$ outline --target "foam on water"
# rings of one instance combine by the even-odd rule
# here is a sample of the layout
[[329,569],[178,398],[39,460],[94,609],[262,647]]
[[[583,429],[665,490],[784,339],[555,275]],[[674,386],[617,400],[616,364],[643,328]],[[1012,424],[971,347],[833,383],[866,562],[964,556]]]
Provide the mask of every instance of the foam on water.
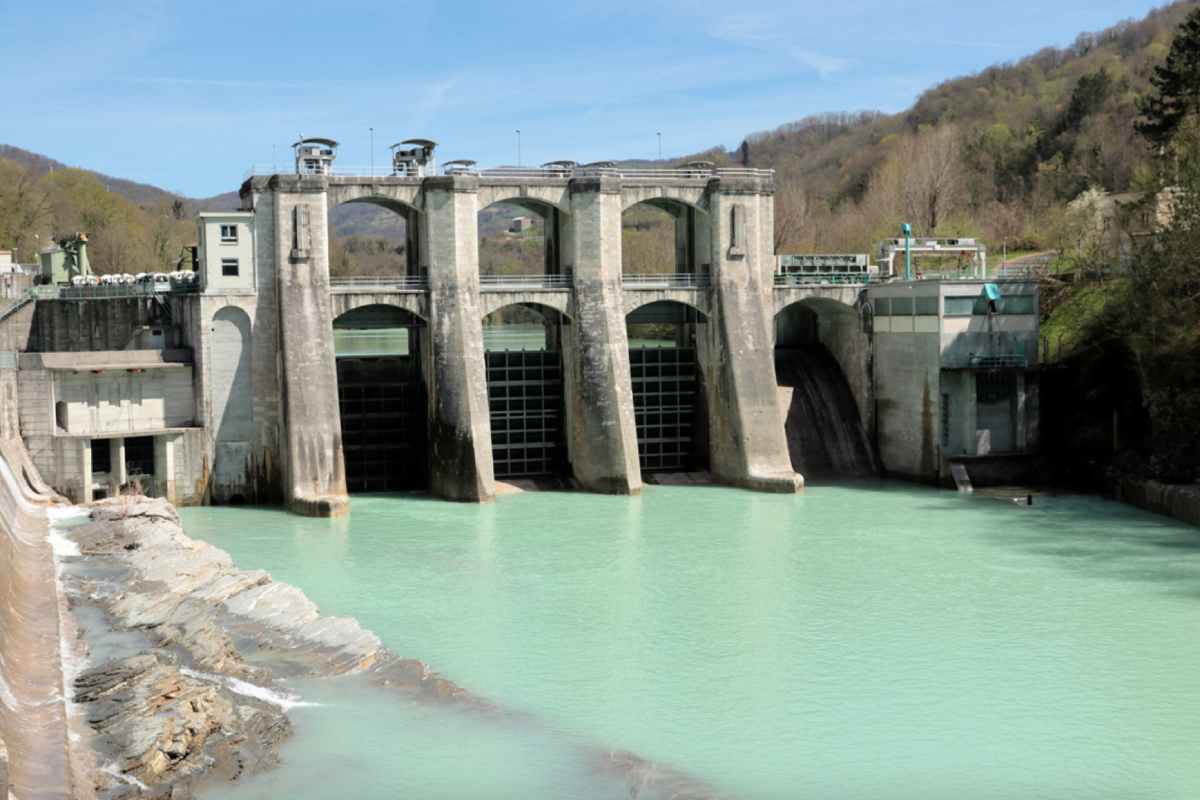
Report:
[[213,683],[221,683],[235,693],[245,696],[255,698],[276,706],[286,712],[299,707],[312,707],[318,704],[301,700],[297,694],[287,692],[283,692],[254,684],[229,676],[225,676],[193,670],[189,668],[180,668],[182,673],[191,677]]

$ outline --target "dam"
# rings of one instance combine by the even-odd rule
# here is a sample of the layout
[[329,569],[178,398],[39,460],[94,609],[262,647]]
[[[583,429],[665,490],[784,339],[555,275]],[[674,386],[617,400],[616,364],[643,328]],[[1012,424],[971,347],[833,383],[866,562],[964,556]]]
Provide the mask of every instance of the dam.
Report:
[[[447,162],[439,174],[428,139],[398,151],[390,175],[335,169],[333,140],[298,141],[295,171],[250,175],[240,187],[241,211],[200,213],[193,274],[161,285],[37,286],[0,312],[8,344],[0,360],[0,380],[20,407],[18,426],[35,464],[54,490],[83,503],[136,479],[145,491],[179,504],[282,503],[303,514],[343,513],[351,493],[418,489],[447,500],[478,502],[494,498],[497,479],[547,478],[583,491],[633,495],[662,473],[683,473],[750,490],[791,493],[803,488],[804,444],[825,464],[832,456],[809,435],[829,427],[813,420],[812,399],[840,404],[837,429],[862,468],[946,485],[953,463],[967,461],[979,477],[1017,475],[1037,448],[1037,287],[1034,281],[987,279],[973,273],[905,281],[867,270],[865,258],[830,256],[806,272],[774,252],[774,176],[770,170],[695,163],[665,170],[555,162],[539,168],[476,169],[471,161]],[[403,255],[387,275],[331,277],[331,209],[365,206],[383,209],[404,227]],[[480,213],[499,205],[516,206],[541,221],[544,256],[536,273],[494,274],[480,266]],[[622,253],[622,228],[638,208],[666,215],[674,232],[673,253],[639,265]],[[837,386],[797,388],[796,378],[812,374]],[[791,363],[815,350],[817,371]],[[503,329],[541,332],[503,342]],[[980,301],[987,285],[1003,300]]]

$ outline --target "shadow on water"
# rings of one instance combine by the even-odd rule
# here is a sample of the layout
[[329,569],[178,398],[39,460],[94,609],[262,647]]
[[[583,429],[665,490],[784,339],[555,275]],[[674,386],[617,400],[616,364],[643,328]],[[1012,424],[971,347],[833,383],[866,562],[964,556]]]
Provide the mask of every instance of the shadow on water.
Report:
[[[1039,497],[1032,507],[981,497],[963,501],[979,505],[979,510],[996,518],[995,522],[978,526],[976,533],[989,543],[1041,557],[1090,576],[1129,582],[1155,583],[1172,593],[1200,599],[1200,530],[1157,515],[1101,498],[1077,496]],[[1026,515],[1018,522],[1010,518],[1010,514]]]

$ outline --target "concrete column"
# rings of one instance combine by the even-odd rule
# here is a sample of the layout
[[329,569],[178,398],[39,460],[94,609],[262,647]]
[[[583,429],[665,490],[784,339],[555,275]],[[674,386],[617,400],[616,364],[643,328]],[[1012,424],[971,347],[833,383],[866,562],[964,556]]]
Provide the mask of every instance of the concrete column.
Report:
[[705,369],[710,437],[710,464],[715,477],[724,482],[762,491],[797,492],[804,481],[791,467],[777,391],[773,359],[773,239],[772,218],[773,188],[767,181],[753,178],[736,181],[723,180],[711,195],[710,240],[714,287],[713,317],[706,326],[708,340]]
[[323,178],[282,177],[274,194],[275,256],[280,332],[279,341],[283,383],[283,415],[286,433],[285,501],[294,512],[315,516],[331,516],[346,512],[349,505],[345,479],[329,291],[327,200]]
[[621,233],[622,202],[619,179],[605,176],[571,181],[571,213],[570,260],[574,266],[575,316],[572,341],[573,352],[564,354],[569,428],[568,445],[575,480],[584,490],[616,494],[638,494],[642,487],[638,455],[626,325],[623,311]]
[[79,466],[81,479],[80,502],[85,504],[93,501],[92,472],[92,460],[91,441],[87,439],[79,439]]
[[126,447],[124,438],[115,438],[110,441],[110,462],[112,466],[111,476],[118,489],[128,482],[128,473],[126,459]]
[[162,496],[172,504],[176,503],[175,457],[174,436],[158,436],[154,438],[155,458],[155,478]]
[[460,501],[487,501],[494,498],[495,487],[479,293],[478,237],[477,233],[478,179],[472,176],[438,176],[424,181],[425,215],[425,244],[430,284],[430,318],[429,323],[431,366],[428,376],[431,474],[431,489],[435,496]]

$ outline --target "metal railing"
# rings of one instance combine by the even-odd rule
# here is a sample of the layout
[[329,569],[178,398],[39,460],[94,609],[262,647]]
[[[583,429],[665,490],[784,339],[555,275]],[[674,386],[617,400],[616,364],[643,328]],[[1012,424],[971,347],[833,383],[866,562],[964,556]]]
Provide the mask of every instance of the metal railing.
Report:
[[572,278],[568,273],[557,275],[484,275],[480,277],[480,285],[481,291],[508,291],[522,289],[566,290],[571,288]]
[[187,284],[115,284],[86,286],[45,286],[37,287],[36,291],[38,299],[75,299],[84,300],[158,296],[162,295],[195,293],[199,291],[198,283]]
[[475,174],[482,178],[497,179],[570,179],[576,171],[565,167],[559,168],[534,168],[512,167],[498,167],[468,172],[464,170],[457,174]]
[[331,291],[338,292],[378,291],[385,292],[422,292],[427,290],[429,285],[428,277],[422,276],[353,276],[333,278],[330,281]]
[[636,289],[659,289],[663,288],[676,289],[696,289],[710,286],[710,276],[706,274],[684,273],[665,273],[663,274],[622,275],[622,283],[624,287]]
[[[498,167],[482,169],[471,167],[456,167],[450,174],[473,175],[490,180],[561,179],[608,176],[632,180],[705,180],[712,178],[753,178],[768,179],[774,177],[774,170],[742,167],[720,167],[712,168],[690,167],[666,168],[565,166],[561,167]],[[407,178],[413,180],[422,180],[416,175],[395,175],[387,165],[373,168],[353,166],[331,168],[323,174],[330,177],[381,178]],[[254,164],[245,171],[243,178],[298,174],[293,166]]]
[[987,369],[1002,368],[1027,368],[1027,357],[1023,354],[986,355],[971,353],[968,362],[971,367]]
[[778,273],[774,275],[774,285],[779,288],[800,287],[830,285],[865,285],[869,283],[869,275],[861,272],[853,273]]

